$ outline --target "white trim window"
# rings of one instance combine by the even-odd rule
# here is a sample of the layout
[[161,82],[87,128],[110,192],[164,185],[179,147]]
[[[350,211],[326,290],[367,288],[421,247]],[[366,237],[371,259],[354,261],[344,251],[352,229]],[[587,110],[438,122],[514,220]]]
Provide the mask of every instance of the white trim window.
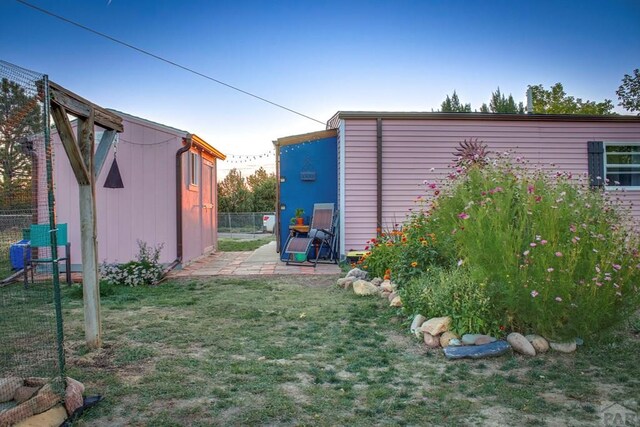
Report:
[[199,186],[200,170],[200,156],[196,153],[190,151],[188,156],[189,162],[189,185],[194,186]]
[[614,188],[640,189],[640,143],[619,143],[605,143],[604,152],[604,169],[606,188]]

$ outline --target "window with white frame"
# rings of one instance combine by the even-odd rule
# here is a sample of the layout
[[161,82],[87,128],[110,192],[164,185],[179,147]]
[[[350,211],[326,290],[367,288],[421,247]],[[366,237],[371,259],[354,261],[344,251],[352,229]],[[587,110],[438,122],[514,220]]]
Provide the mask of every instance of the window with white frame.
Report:
[[638,143],[605,143],[604,168],[607,187],[635,187],[640,189],[640,142]]
[[195,186],[199,186],[200,164],[200,157],[197,153],[189,152],[189,184]]

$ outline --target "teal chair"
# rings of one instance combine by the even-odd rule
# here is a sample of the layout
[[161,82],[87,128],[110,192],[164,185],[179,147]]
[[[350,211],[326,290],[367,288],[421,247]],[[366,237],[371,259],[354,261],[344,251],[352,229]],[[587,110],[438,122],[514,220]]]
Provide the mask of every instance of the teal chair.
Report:
[[55,262],[65,261],[66,283],[71,284],[70,244],[67,235],[67,224],[57,224],[57,247],[65,246],[65,256],[61,257],[59,252],[57,260],[50,257],[46,258],[38,258],[38,253],[37,248],[51,248],[51,239],[50,226],[47,224],[32,224],[29,229],[30,247],[26,251],[32,251],[32,256],[30,260],[27,259],[27,253],[25,250],[24,261],[24,283],[26,288],[28,284],[28,270],[31,270],[31,282],[33,283],[34,279],[34,275],[33,271],[38,263],[48,263],[52,264]]

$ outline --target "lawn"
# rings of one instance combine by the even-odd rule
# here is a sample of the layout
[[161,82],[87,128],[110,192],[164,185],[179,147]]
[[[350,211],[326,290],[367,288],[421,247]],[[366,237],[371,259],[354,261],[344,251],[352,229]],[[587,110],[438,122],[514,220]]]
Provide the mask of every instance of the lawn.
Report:
[[64,304],[68,374],[87,385],[86,394],[103,394],[104,401],[84,415],[78,426],[287,425],[586,425],[598,423],[598,408],[604,401],[617,402],[638,412],[640,381],[640,340],[638,322],[596,343],[588,343],[573,355],[548,354],[531,359],[512,355],[477,361],[446,361],[440,351],[429,351],[406,332],[408,326],[381,299],[358,297],[334,286],[335,277],[309,276],[305,277],[214,278],[168,282],[154,288],[105,288],[102,296],[104,343],[103,349],[89,352],[83,343],[82,302],[78,290],[65,289]]
[[220,238],[218,241],[218,250],[224,252],[247,251],[252,251],[274,240],[273,234],[269,236],[262,238],[250,240],[235,239],[227,238]]

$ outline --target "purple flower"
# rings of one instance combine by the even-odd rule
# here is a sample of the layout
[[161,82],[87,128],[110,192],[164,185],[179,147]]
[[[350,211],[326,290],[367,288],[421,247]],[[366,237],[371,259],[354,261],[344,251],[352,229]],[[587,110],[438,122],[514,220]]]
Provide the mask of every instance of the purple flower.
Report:
[[458,213],[458,217],[461,219],[465,220],[469,218],[469,215],[467,213],[463,212],[459,214]]
[[617,271],[618,271],[622,268],[621,265],[617,264],[612,264],[613,269]]
[[548,241],[543,239],[543,240],[540,241],[541,246],[542,245],[546,245],[548,242]]
[[558,252],[555,253],[555,256],[558,257],[562,257],[563,255],[562,253],[558,251]]
[[530,293],[533,298],[537,297],[539,294],[536,290],[532,290],[531,293]]
[[532,242],[531,244],[530,242],[530,247],[535,247],[538,245],[534,242]]

